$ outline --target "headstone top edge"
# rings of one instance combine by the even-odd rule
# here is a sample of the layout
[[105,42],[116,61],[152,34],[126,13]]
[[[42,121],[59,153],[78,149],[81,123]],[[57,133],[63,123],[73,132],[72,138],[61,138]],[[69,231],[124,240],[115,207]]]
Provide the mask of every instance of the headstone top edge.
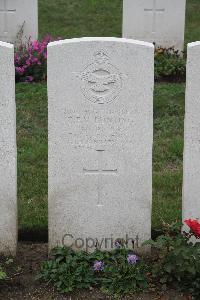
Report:
[[12,49],[14,48],[14,45],[13,44],[1,41],[0,42],[0,47]]
[[51,42],[48,44],[48,48],[60,45],[76,43],[85,42],[111,42],[126,43],[143,46],[144,46],[155,49],[153,43],[137,40],[124,38],[106,37],[83,37],[81,38],[76,38],[61,40],[53,42]]
[[188,46],[188,49],[199,46],[200,48],[200,41],[198,41],[194,42],[188,43],[187,48]]

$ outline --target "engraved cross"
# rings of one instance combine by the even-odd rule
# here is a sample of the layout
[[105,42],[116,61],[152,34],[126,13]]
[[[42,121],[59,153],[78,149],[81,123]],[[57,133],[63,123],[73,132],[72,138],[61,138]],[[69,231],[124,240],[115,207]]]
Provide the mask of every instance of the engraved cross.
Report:
[[107,169],[102,167],[103,163],[103,153],[106,151],[104,150],[96,150],[98,154],[98,167],[93,169],[88,169],[84,168],[83,170],[86,175],[97,175],[98,177],[97,195],[98,199],[97,206],[103,206],[102,201],[103,196],[102,193],[103,185],[102,180],[102,176],[105,175],[112,175],[117,174],[118,170],[116,169]]
[[156,32],[156,20],[157,14],[162,13],[166,12],[165,11],[165,8],[157,8],[157,0],[153,0],[153,8],[145,8],[144,11],[150,13],[152,13],[153,17],[152,26],[152,33],[155,34]]
[[0,13],[3,14],[4,14],[4,26],[3,33],[6,34],[8,33],[8,14],[12,14],[16,13],[16,9],[8,9],[7,6],[7,0],[2,0],[4,1],[4,5],[3,9],[0,9]]

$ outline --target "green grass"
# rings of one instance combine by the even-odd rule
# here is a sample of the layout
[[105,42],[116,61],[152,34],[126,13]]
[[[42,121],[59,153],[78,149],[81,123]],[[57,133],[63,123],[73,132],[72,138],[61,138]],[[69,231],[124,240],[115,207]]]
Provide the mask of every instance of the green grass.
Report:
[[19,224],[20,228],[43,228],[47,227],[47,148],[47,90],[46,85],[38,84],[33,85],[25,84],[17,84],[16,89],[17,111],[17,133],[18,155],[18,190],[19,212]]
[[[47,101],[46,84],[40,84],[31,85],[25,84],[17,84],[16,88],[17,96],[17,125],[18,147],[18,188],[19,210],[19,221],[20,227],[26,229],[47,228]],[[184,100],[184,84],[157,84],[155,89],[154,112],[154,132],[153,179],[153,227],[158,229],[163,221],[170,222],[181,217],[181,200],[182,178],[182,166],[183,132]]]
[[121,36],[122,4],[122,0],[50,0],[39,0],[39,20],[40,36],[42,37],[48,32],[55,37],[69,38],[87,36]]
[[198,0],[187,0],[186,22],[185,39],[185,44],[188,45],[186,44],[190,42],[199,41],[200,39],[200,1]]
[[[30,229],[47,228],[47,107],[47,93],[45,84],[36,84],[32,85],[22,84],[17,84],[16,88],[17,98],[17,129],[18,151],[18,190],[19,212],[19,227],[25,229]],[[160,228],[162,220],[170,222],[181,218],[182,167],[183,136],[184,96],[185,84],[157,84],[155,88],[154,107],[154,143],[153,166],[153,228]],[[121,36],[122,8],[122,0],[39,0],[39,18],[40,38],[47,33],[49,33],[56,37],[68,38],[86,36]],[[200,39],[200,0],[187,0],[187,7],[186,30],[186,43]]]
[[[69,38],[87,36],[110,36],[121,37],[122,25],[122,6],[123,0],[39,0],[39,21],[40,37],[43,37],[47,32],[51,34],[55,37]],[[198,40],[200,40],[200,0],[187,0],[186,24],[185,39],[185,44]]]
[[155,86],[154,107],[154,140],[153,163],[153,228],[159,228],[163,221],[170,223],[177,219],[181,220],[182,176],[182,169],[183,137],[184,111],[184,102],[185,84],[160,84]]

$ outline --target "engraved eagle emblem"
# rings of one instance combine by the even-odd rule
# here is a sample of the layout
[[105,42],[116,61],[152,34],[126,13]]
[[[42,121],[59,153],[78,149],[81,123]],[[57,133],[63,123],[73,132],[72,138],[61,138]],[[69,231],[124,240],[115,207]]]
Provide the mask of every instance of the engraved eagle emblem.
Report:
[[110,74],[106,72],[103,72],[106,74],[100,75],[98,74],[94,72],[95,73],[87,73],[83,74],[82,79],[91,84],[91,90],[95,91],[96,92],[105,92],[109,90],[111,84],[115,84],[115,83],[117,80],[117,75],[115,74]]

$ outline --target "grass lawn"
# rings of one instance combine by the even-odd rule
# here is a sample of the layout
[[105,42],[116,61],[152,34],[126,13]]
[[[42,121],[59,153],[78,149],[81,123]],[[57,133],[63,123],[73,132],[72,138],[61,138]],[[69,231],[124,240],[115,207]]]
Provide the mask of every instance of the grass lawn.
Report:
[[[110,36],[121,37],[122,25],[122,10],[123,0],[39,0],[39,23],[40,37],[43,37],[46,33],[50,33],[55,37],[69,38],[87,36]],[[185,43],[192,42],[200,39],[200,0],[187,0],[186,24]]]
[[[47,228],[47,93],[46,84],[16,84],[17,104],[17,130],[18,152],[18,190],[19,212],[19,227],[25,229],[39,229]],[[153,228],[160,228],[162,220],[169,222],[181,218],[182,165],[183,138],[184,97],[185,89],[185,84],[156,84],[154,102],[154,146],[153,163],[154,167],[153,172]],[[41,37],[48,33],[56,37],[60,36],[66,38],[85,36],[121,36],[122,4],[122,0],[39,0],[39,24]],[[200,4],[199,0],[188,0],[187,7],[186,38],[186,42],[189,42],[200,39]]]
[[181,220],[181,211],[182,205],[181,201],[182,193],[182,165],[183,143],[184,110],[185,90],[185,84],[158,84],[155,86],[154,107],[154,140],[153,163],[153,228],[159,228],[163,221],[168,222],[172,222],[177,219]]
[[20,228],[47,228],[47,160],[48,147],[47,144],[48,141],[47,136],[48,133],[47,128],[47,89],[45,84],[17,84],[16,87],[17,115],[17,132],[18,154],[18,187],[19,217],[19,224]]

